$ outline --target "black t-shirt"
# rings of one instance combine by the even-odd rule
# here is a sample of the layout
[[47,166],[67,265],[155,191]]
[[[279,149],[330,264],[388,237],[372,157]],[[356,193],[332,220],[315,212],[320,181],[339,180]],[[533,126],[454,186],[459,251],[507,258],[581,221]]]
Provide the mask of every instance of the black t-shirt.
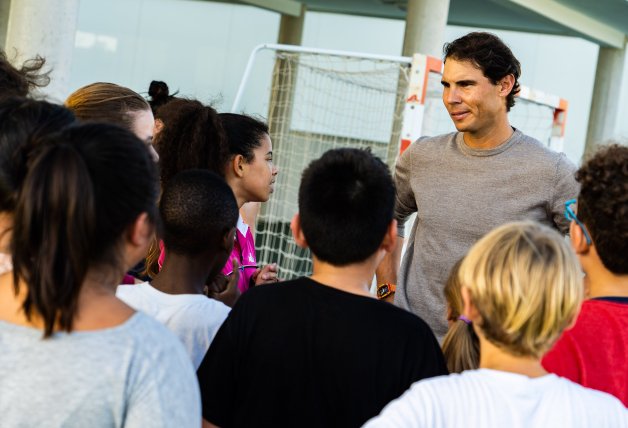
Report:
[[216,335],[197,373],[200,385],[204,418],[221,427],[259,427],[282,426],[317,427],[357,427],[379,413],[385,405],[402,394],[414,382],[424,378],[447,374],[446,364],[437,341],[426,323],[414,315],[390,304],[325,286],[307,278],[253,288],[242,296]]

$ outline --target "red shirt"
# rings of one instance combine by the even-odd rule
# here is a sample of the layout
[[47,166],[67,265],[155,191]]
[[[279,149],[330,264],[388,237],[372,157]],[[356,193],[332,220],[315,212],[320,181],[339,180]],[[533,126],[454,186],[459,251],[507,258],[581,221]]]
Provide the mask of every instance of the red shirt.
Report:
[[543,358],[542,363],[545,369],[558,375],[569,379],[584,386],[610,393],[620,399],[624,405],[628,407],[628,299],[622,298],[605,297],[585,301],[574,327],[565,331],[553,348]]

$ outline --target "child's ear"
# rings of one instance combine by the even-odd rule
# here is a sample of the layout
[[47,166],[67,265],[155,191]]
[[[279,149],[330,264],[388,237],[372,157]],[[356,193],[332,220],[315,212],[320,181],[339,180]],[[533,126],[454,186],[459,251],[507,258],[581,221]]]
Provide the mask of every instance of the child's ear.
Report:
[[384,250],[388,252],[392,252],[396,246],[397,238],[397,220],[393,219],[390,223],[387,229],[386,233],[382,242],[381,246]]
[[461,295],[463,302],[463,315],[467,317],[471,322],[476,323],[481,320],[481,316],[478,310],[473,301],[470,291],[466,286],[462,285],[461,288]]
[[569,231],[571,245],[573,249],[576,254],[581,255],[585,254],[589,252],[589,244],[587,244],[585,235],[582,229],[575,221],[571,221]]
[[238,154],[233,156],[230,163],[229,162],[229,167],[235,176],[240,178],[244,175],[245,165],[246,167],[246,162],[244,158],[241,154]]
[[300,247],[305,249],[309,248],[307,242],[302,230],[300,222],[300,216],[298,212],[294,216],[291,222],[290,227],[296,244]]
[[143,211],[127,229],[127,237],[129,244],[135,247],[141,247],[149,245],[152,240],[154,232],[154,227],[152,223],[149,219],[147,213]]
[[236,227],[233,227],[225,232],[221,240],[221,249],[223,249],[226,253],[230,253],[233,249],[234,244],[235,240]]

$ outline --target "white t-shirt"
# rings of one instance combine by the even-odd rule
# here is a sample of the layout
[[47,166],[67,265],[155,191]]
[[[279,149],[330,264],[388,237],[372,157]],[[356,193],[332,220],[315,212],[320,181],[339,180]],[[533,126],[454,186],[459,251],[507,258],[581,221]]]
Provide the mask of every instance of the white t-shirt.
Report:
[[496,370],[480,369],[424,380],[416,383],[399,398],[388,404],[379,415],[365,424],[365,428],[390,427],[458,427],[471,428],[502,427],[517,428],[540,427],[570,427],[623,428],[628,427],[628,411],[617,398],[605,393],[586,388],[552,374],[536,378]]
[[162,323],[173,332],[182,342],[191,359],[195,370],[199,366],[216,333],[228,315],[230,308],[220,302],[202,295],[194,294],[185,294],[175,295],[162,292],[151,286],[148,282],[134,285],[120,285],[116,292],[116,296],[135,309],[144,312]]

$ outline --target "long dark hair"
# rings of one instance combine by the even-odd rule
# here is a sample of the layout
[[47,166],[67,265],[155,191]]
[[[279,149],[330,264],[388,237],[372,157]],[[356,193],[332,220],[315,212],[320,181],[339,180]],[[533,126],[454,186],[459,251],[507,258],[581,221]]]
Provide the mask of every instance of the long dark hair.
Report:
[[14,211],[18,191],[26,175],[28,155],[46,135],[59,131],[75,121],[74,116],[69,110],[61,106],[47,102],[17,97],[12,97],[0,102],[0,211]]
[[116,126],[104,124],[87,124],[67,129],[42,146],[32,162],[17,200],[12,241],[13,273],[16,290],[21,282],[26,284],[28,293],[22,305],[28,320],[35,313],[42,317],[44,324],[44,337],[50,336],[56,326],[66,331],[71,331],[77,307],[79,293],[89,269],[95,266],[107,268],[119,275],[123,273],[121,238],[126,228],[132,224],[142,212],[147,212],[150,219],[155,219],[157,193],[156,167],[144,144],[131,133]]

